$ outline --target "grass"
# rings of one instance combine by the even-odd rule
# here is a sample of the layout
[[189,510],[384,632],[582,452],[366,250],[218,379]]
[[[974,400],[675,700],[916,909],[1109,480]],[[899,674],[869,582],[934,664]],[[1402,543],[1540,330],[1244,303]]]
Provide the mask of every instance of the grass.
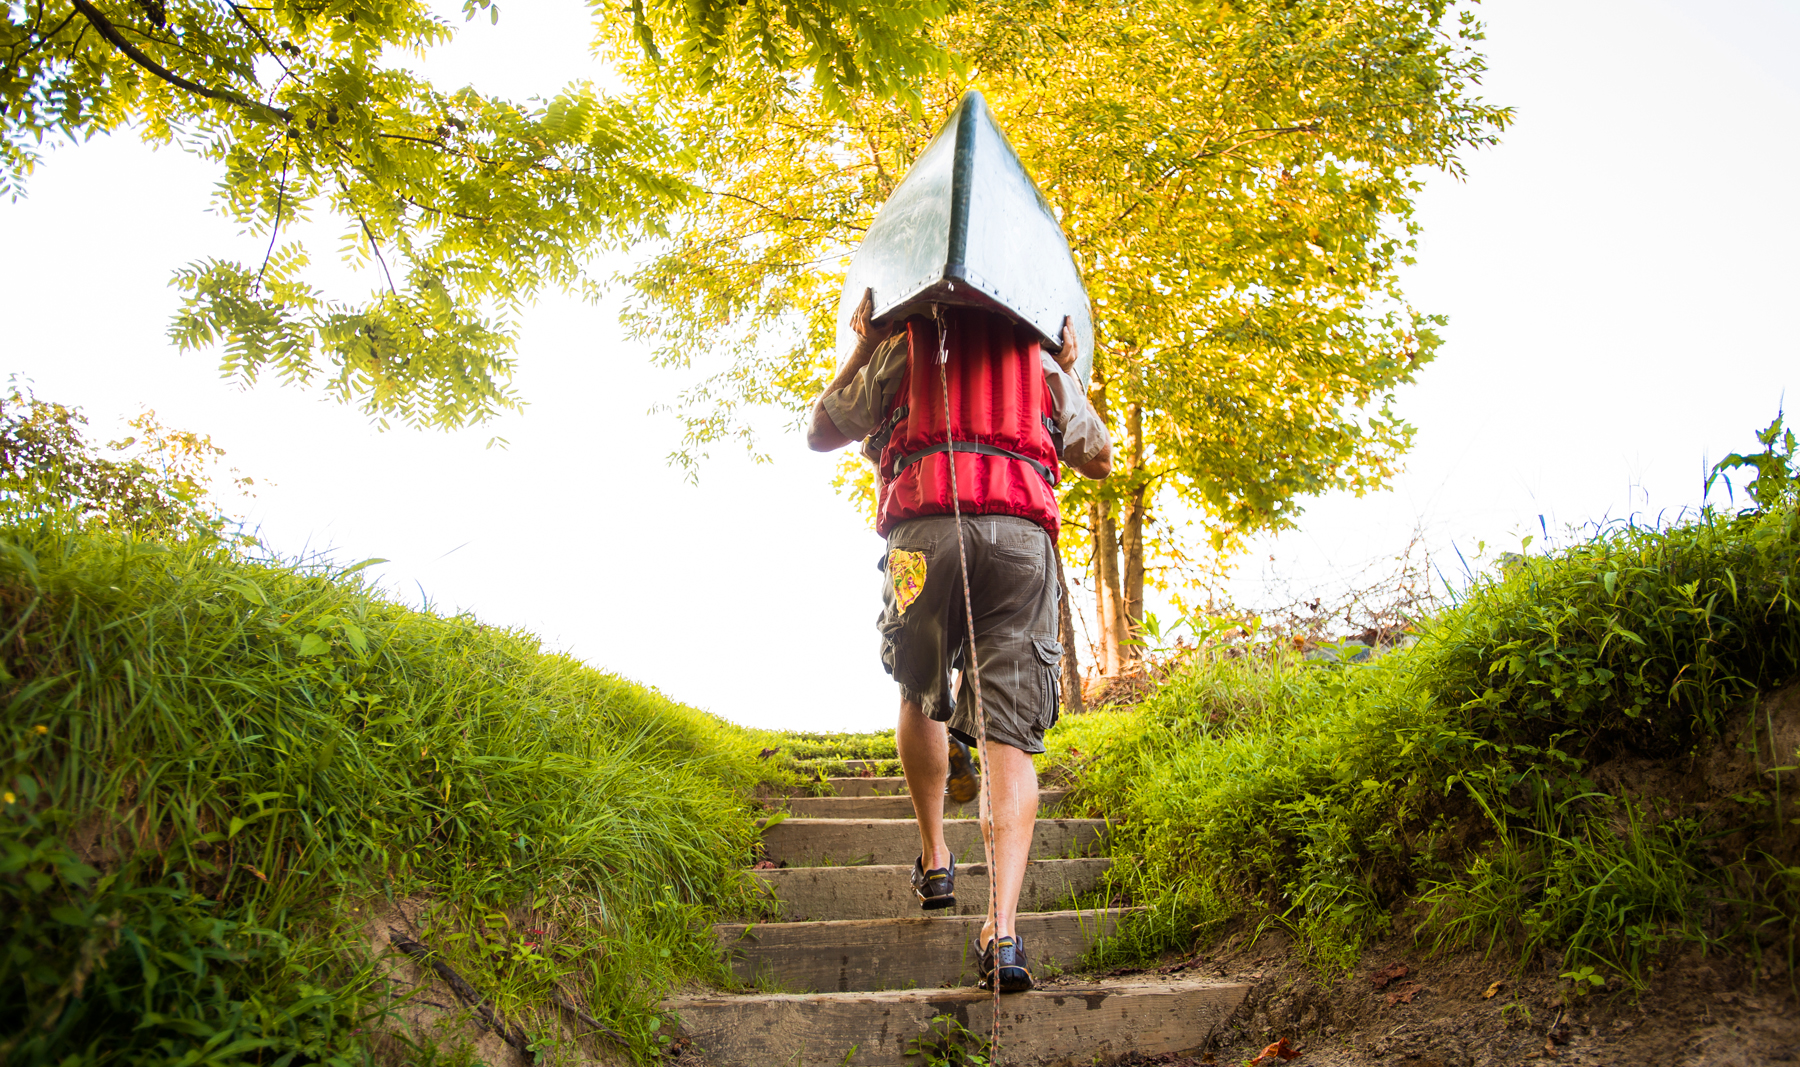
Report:
[[427,1062],[436,1054],[375,1041],[392,1003],[368,946],[370,919],[401,898],[423,904],[423,940],[544,1043],[554,1032],[529,1010],[557,993],[576,998],[641,1058],[656,1050],[657,996],[683,978],[728,980],[704,924],[718,910],[752,914],[758,906],[742,875],[756,834],[748,793],[753,782],[794,778],[757,757],[777,736],[738,728],[542,647],[529,635],[395,605],[350,569],[257,560],[212,535],[153,536],[17,514],[0,535],[0,894],[8,944],[0,960],[0,1016],[17,1021],[0,1054],[8,1063],[364,1063],[380,1044],[386,1058]]
[[1549,950],[1640,984],[1657,958],[1679,944],[1728,939],[1793,973],[1800,875],[1797,835],[1776,792],[1793,789],[1795,753],[1762,753],[1762,763],[1791,765],[1731,801],[1699,810],[1651,792],[1600,786],[1592,772],[1607,760],[1673,760],[1709,745],[1753,744],[1755,733],[1742,712],[1756,697],[1800,672],[1800,621],[1794,601],[1800,522],[1790,497],[1738,515],[1710,510],[1661,529],[1621,525],[1477,583],[1438,618],[1420,621],[1416,643],[1359,665],[1308,663],[1273,646],[1198,656],[1139,706],[1071,718],[1052,733],[1043,765],[1077,781],[1071,808],[1115,819],[1116,885],[1151,910],[1089,961],[1103,964],[1191,946],[1230,921],[1284,924],[1323,970],[1349,968],[1369,941],[1402,924],[1432,947],[1481,947],[1525,962]]

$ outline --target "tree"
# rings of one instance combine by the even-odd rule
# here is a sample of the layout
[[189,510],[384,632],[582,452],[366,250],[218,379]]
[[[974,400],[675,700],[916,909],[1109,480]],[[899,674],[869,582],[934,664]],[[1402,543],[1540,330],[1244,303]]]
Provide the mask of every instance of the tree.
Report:
[[[176,276],[186,302],[170,333],[183,348],[224,346],[223,372],[248,382],[268,371],[293,380],[323,380],[330,391],[385,422],[454,426],[478,422],[519,402],[509,386],[517,312],[547,287],[592,290],[583,263],[608,243],[655,234],[692,193],[683,145],[669,136],[653,103],[611,99],[588,84],[573,84],[550,100],[508,101],[467,88],[443,90],[399,62],[449,39],[454,30],[422,0],[275,0],[266,6],[203,0],[14,0],[0,10],[0,191],[19,198],[46,145],[130,127],[155,144],[174,144],[221,164],[218,210],[269,240],[260,264],[214,258],[187,265]],[[752,68],[814,86],[821,106],[837,106],[846,92],[887,97],[946,62],[918,29],[945,9],[942,0],[588,0],[601,27],[617,25],[661,77],[702,98],[722,75]],[[339,219],[355,258],[380,278],[379,289],[360,302],[330,297],[307,282],[308,253],[300,243],[281,241],[284,226],[321,211]],[[464,0],[464,17],[499,14],[493,0]]]
[[[769,403],[800,416],[829,375],[837,287],[859,235],[967,85],[979,86],[1062,219],[1094,303],[1097,335],[1092,399],[1115,433],[1119,461],[1106,483],[1073,482],[1062,494],[1068,558],[1093,572],[1105,674],[1130,669],[1147,574],[1203,546],[1222,554],[1248,532],[1292,526],[1303,497],[1336,488],[1364,492],[1386,486],[1413,432],[1390,408],[1393,392],[1434,355],[1442,319],[1409,306],[1397,278],[1414,244],[1413,202],[1423,169],[1460,174],[1459,151],[1493,142],[1511,114],[1472,95],[1483,68],[1480,24],[1437,0],[1153,0],[1125,5],[1006,0],[969,7],[934,24],[934,34],[967,65],[922,87],[923,109],[865,94],[830,112],[768,72],[741,81],[730,110],[685,109],[679,138],[700,147],[695,171],[707,194],[683,215],[663,254],[634,274],[630,323],[657,339],[660,360],[709,371],[682,398],[688,464],[729,438],[755,448],[745,409]],[[1200,513],[1203,537],[1197,539],[1153,519],[1185,505]],[[845,483],[868,487],[868,473],[846,471]]]
[[[78,410],[38,398],[15,377],[0,402],[0,518],[12,525],[46,524],[131,531],[173,541],[196,535],[210,544],[232,524],[215,498],[214,486],[223,452],[206,435],[164,427],[152,411],[143,411],[129,423],[135,435],[98,449],[85,435],[86,418]],[[250,496],[253,481],[231,470],[228,483],[241,495]]]

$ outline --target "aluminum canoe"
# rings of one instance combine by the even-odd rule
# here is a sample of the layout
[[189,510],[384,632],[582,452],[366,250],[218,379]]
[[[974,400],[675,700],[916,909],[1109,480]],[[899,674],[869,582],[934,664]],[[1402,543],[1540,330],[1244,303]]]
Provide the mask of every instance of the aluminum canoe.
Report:
[[839,358],[846,356],[856,341],[848,323],[866,288],[873,290],[876,321],[889,322],[928,312],[932,303],[978,306],[998,310],[1036,330],[1049,350],[1058,351],[1064,315],[1072,318],[1080,352],[1076,376],[1087,384],[1094,345],[1090,302],[1056,216],[996,122],[981,93],[970,90],[878,212],[848,270],[836,321]]

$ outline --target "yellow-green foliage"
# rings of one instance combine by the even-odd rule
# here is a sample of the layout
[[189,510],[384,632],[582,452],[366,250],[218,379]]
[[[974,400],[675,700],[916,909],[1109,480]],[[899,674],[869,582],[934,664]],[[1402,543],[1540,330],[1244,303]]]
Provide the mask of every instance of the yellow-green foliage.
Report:
[[394,605],[347,570],[246,559],[209,537],[157,541],[44,517],[0,528],[0,780],[0,907],[8,945],[0,961],[0,1008],[8,1063],[165,1063],[205,1054],[211,1063],[360,1062],[378,993],[362,951],[369,905],[405,896],[429,900],[426,939],[505,1008],[542,1000],[557,982],[644,1053],[654,1047],[655,999],[681,974],[719,974],[702,922],[714,907],[753,908],[743,877],[755,833],[747,793],[771,768],[756,757],[774,736],[738,728],[540,646],[530,635]]
[[[1118,876],[1152,912],[1110,951],[1131,954],[1185,944],[1234,913],[1276,917],[1302,935],[1323,966],[1346,966],[1369,937],[1390,929],[1394,907],[1415,899],[1429,906],[1424,932],[1437,943],[1557,949],[1636,978],[1669,938],[1712,938],[1749,923],[1792,950],[1800,873],[1776,858],[1793,832],[1751,798],[1741,810],[1712,818],[1650,816],[1641,797],[1609,795],[1589,778],[1590,767],[1617,754],[1668,756],[1718,737],[1729,708],[1800,671],[1800,620],[1795,601],[1800,518],[1785,504],[1734,516],[1708,511],[1668,528],[1615,527],[1556,554],[1522,562],[1502,578],[1480,582],[1452,608],[1421,626],[1417,643],[1362,664],[1307,663],[1277,651],[1197,658],[1137,708],[1079,716],[1053,732],[1045,763],[1069,767],[1079,780],[1076,802],[1119,821],[1115,852],[1139,857]],[[1740,851],[1721,864],[1702,857],[1705,835],[1748,827]]]

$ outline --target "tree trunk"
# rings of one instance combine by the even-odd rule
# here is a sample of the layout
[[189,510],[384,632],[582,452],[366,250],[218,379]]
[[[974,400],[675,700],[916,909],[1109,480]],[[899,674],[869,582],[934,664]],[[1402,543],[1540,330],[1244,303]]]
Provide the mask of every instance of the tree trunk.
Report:
[[1063,647],[1061,668],[1062,705],[1065,714],[1081,714],[1085,709],[1082,687],[1082,678],[1077,655],[1072,609],[1060,551],[1056,552],[1057,577],[1061,592],[1059,601],[1058,638]]
[[[1121,599],[1117,529],[1113,514],[1113,504],[1104,495],[1089,504],[1090,528],[1092,532],[1096,605],[1096,623],[1100,638],[1100,669],[1103,676],[1116,678],[1121,674],[1125,658],[1125,629]],[[1102,424],[1109,422],[1107,379],[1103,365],[1095,362],[1089,398]]]
[[1100,506],[1096,503],[1089,503],[1090,534],[1094,572],[1093,585],[1095,598],[1094,611],[1094,621],[1097,639],[1097,665],[1103,677],[1115,675],[1117,662],[1116,652],[1110,639],[1111,634],[1106,622],[1107,616],[1107,587],[1104,577],[1104,566],[1100,534]]
[[[1128,407],[1127,422],[1128,441],[1126,478],[1130,487],[1122,502],[1121,564],[1123,573],[1121,582],[1123,624],[1130,637],[1142,640],[1145,605],[1145,561],[1143,532],[1146,515],[1146,485],[1142,477],[1143,457],[1142,407],[1133,403]],[[1128,664],[1142,661],[1142,645],[1127,645],[1122,660]]]
[[1117,524],[1110,507],[1097,503],[1093,507],[1098,542],[1096,555],[1097,579],[1101,604],[1100,628],[1105,636],[1107,657],[1104,669],[1106,675],[1116,677],[1122,672],[1126,663],[1131,661],[1126,643],[1128,635],[1120,582]]

